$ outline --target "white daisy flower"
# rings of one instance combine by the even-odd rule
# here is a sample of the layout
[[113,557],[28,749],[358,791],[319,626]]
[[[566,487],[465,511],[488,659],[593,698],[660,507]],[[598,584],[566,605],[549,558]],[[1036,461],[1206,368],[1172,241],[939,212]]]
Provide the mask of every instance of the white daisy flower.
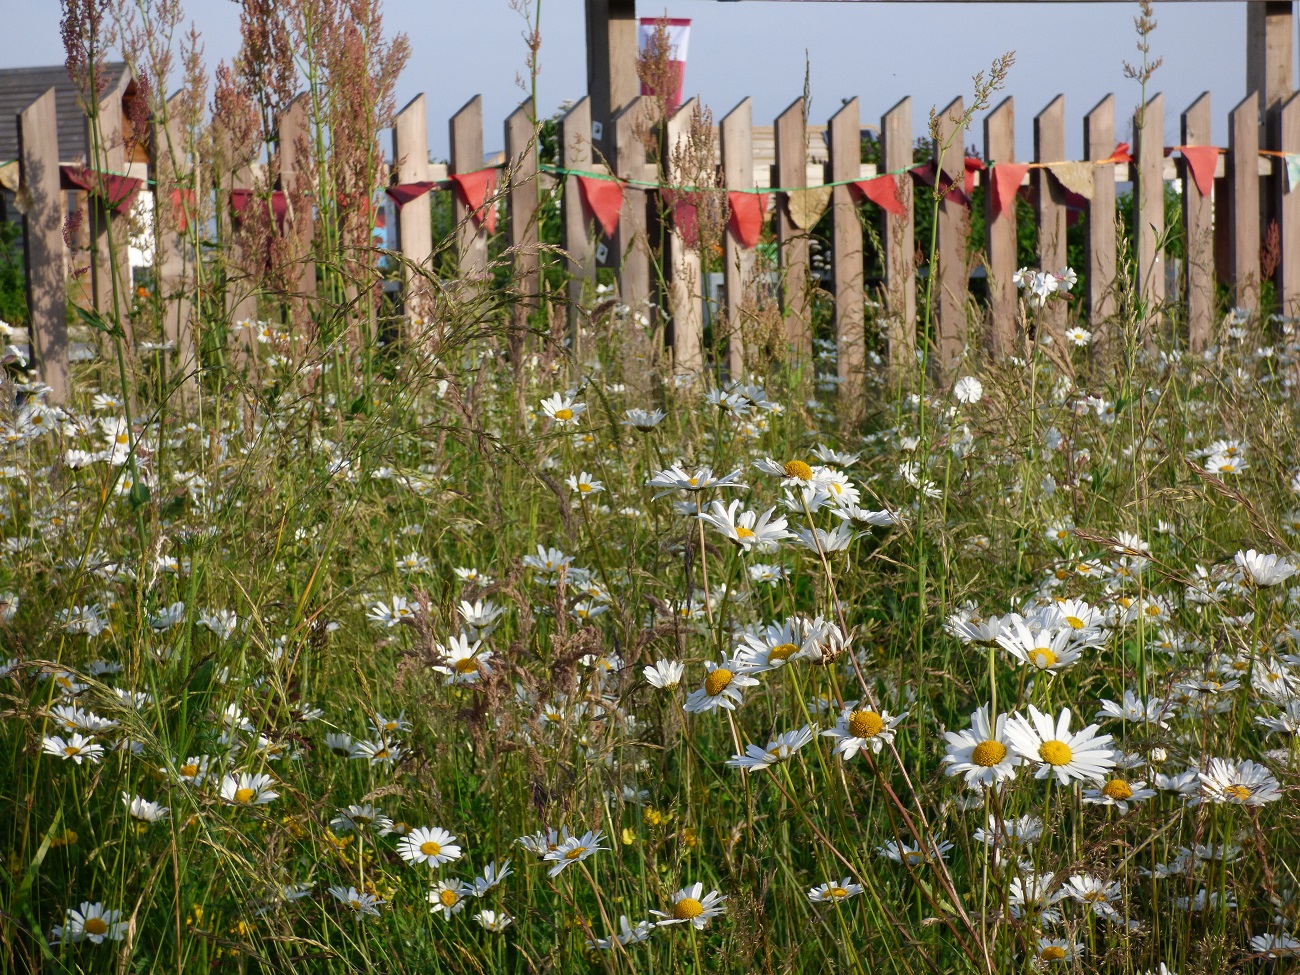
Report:
[[698,882],[690,886],[679,890],[673,896],[673,907],[670,913],[651,911],[652,915],[660,918],[658,925],[662,927],[682,923],[688,923],[697,930],[702,930],[710,919],[721,915],[725,910],[721,903],[727,898],[715,890],[705,895],[702,883]]
[[432,868],[457,860],[461,855],[461,848],[458,844],[457,837],[441,827],[422,827],[413,830],[401,839],[398,846],[398,853],[406,861],[414,865],[425,864]]
[[1017,767],[1023,759],[1011,749],[1005,736],[1006,714],[998,715],[991,726],[986,705],[971,714],[971,727],[965,731],[944,733],[948,746],[943,762],[948,765],[947,775],[963,775],[967,785],[989,787],[1015,778]]
[[1070,733],[1071,710],[1065,707],[1057,720],[1030,705],[1028,719],[1019,714],[1013,714],[1006,726],[1006,735],[1012,746],[1027,762],[1039,764],[1034,778],[1041,779],[1054,775],[1062,785],[1067,785],[1074,779],[1089,779],[1101,781],[1107,770],[1115,766],[1110,735],[1096,735],[1097,725],[1089,725],[1077,733]]

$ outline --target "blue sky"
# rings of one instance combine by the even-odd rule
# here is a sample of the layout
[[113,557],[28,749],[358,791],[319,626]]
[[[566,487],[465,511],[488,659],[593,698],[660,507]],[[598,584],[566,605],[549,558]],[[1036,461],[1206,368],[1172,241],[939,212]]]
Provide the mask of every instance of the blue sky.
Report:
[[[1070,153],[1081,151],[1082,116],[1109,91],[1117,96],[1117,129],[1139,100],[1135,83],[1122,77],[1122,62],[1137,57],[1132,23],[1137,3],[720,3],[713,0],[641,0],[639,14],[690,17],[694,21],[686,80],[687,94],[699,94],[719,119],[747,94],[754,98],[755,124],[767,124],[802,91],[806,50],[811,69],[813,120],[824,122],[847,96],[858,95],[864,122],[873,122],[902,96],[913,95],[918,132],[930,107],[970,93],[970,77],[1007,49],[1018,56],[1006,93],[1016,96],[1017,156],[1032,156],[1032,117],[1059,93],[1065,93]],[[524,69],[523,23],[503,0],[386,0],[387,26],[408,33],[413,54],[397,88],[399,106],[423,90],[429,100],[431,149],[441,159],[447,151],[446,119],[476,92],[484,97],[486,149],[500,148],[502,120],[523,97],[514,80]],[[1165,59],[1153,85],[1166,96],[1166,142],[1178,142],[1178,114],[1204,90],[1212,91],[1216,142],[1226,139],[1226,113],[1245,96],[1245,3],[1236,2],[1157,3],[1154,52]],[[539,95],[544,112],[583,93],[585,84],[583,0],[542,0],[542,47]],[[58,30],[60,5],[53,0],[25,4],[22,18],[9,18],[0,37],[0,67],[62,62]],[[186,12],[204,35],[209,66],[233,53],[238,43],[238,6],[230,0],[186,0]],[[966,142],[983,143],[978,120]]]

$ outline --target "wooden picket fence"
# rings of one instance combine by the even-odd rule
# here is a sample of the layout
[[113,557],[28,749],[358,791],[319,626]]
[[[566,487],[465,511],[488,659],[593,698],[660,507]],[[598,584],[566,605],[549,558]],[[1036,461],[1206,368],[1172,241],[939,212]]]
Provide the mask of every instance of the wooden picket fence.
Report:
[[[1181,114],[1181,145],[1164,145],[1165,101],[1157,94],[1135,116],[1129,132],[1117,129],[1113,96],[1104,99],[1083,118],[1084,159],[1067,160],[1065,98],[1055,98],[1035,116],[1032,160],[1015,147],[1014,102],[1008,97],[982,118],[985,163],[964,158],[969,133],[953,131],[964,105],[958,97],[938,114],[941,156],[915,164],[912,99],[904,98],[880,116],[880,167],[860,163],[862,123],[858,98],[846,100],[815,139],[798,98],[757,138],[748,97],[722,119],[717,130],[716,189],[728,192],[731,216],[723,241],[724,283],[715,319],[727,339],[727,365],[739,374],[743,291],[754,270],[756,229],[771,219],[779,265],[779,297],[787,343],[794,357],[808,357],[812,349],[811,229],[829,212],[829,287],[841,380],[853,383],[866,362],[868,300],[879,302],[883,345],[892,364],[912,360],[918,339],[917,275],[932,273],[933,346],[942,369],[969,352],[971,324],[969,248],[971,191],[984,186],[985,234],[981,249],[988,296],[980,327],[990,356],[1006,356],[1015,346],[1020,308],[1015,286],[1018,192],[1032,187],[1039,267],[1050,272],[1066,267],[1067,216],[1073,206],[1087,218],[1085,315],[1101,336],[1117,312],[1117,182],[1133,182],[1136,283],[1151,330],[1177,303],[1185,306],[1186,346],[1197,351],[1215,341],[1217,284],[1230,285],[1236,304],[1257,313],[1300,314],[1300,192],[1292,192],[1287,162],[1300,174],[1300,94],[1280,106],[1270,146],[1262,144],[1259,100],[1253,93],[1229,112],[1229,146],[1212,147],[1210,94],[1205,93]],[[485,167],[482,104],[477,96],[450,117],[450,161],[444,168],[428,162],[428,108],[421,94],[394,118],[391,186],[404,273],[402,300],[407,314],[422,314],[430,308],[427,270],[437,249],[431,229],[430,192],[452,191],[460,278],[486,279],[489,236],[504,232],[513,271],[512,288],[526,307],[540,295],[539,211],[542,183],[562,183],[563,247],[572,307],[588,299],[600,265],[613,269],[621,300],[634,308],[664,303],[674,369],[699,372],[708,364],[700,254],[684,231],[695,192],[666,164],[651,164],[643,136],[658,112],[654,100],[639,96],[593,134],[591,101],[583,97],[558,120],[559,159],[542,166],[531,103],[522,104],[504,121],[504,161]],[[33,352],[57,399],[66,393],[68,379],[65,283],[53,268],[63,267],[63,196],[51,90],[20,116]],[[182,363],[195,355],[185,225],[201,211],[195,192],[214,194],[216,204],[247,202],[255,163],[227,140],[208,173],[178,172],[159,155],[150,170],[158,217],[164,221],[161,286],[168,298],[167,335]],[[309,124],[301,97],[280,120],[280,187],[268,202],[292,240],[297,296],[309,301],[317,285],[311,254],[313,203],[291,189]],[[1181,179],[1186,256],[1177,294],[1167,294],[1163,249],[1165,184]],[[863,206],[883,208],[883,282],[869,295],[864,277]],[[931,206],[936,182],[944,193],[937,212],[937,261],[918,269],[915,221],[918,208]],[[1276,308],[1260,308],[1263,221],[1277,223]],[[668,159],[687,138],[694,99],[661,122]],[[225,309],[232,321],[257,319],[258,291],[228,286]],[[94,232],[124,217],[101,190],[90,195]],[[109,273],[97,251],[95,301],[104,302],[130,275]],[[645,241],[660,214],[668,214],[665,253],[657,270]],[[1058,304],[1043,309],[1043,327],[1063,332],[1067,310]],[[122,125],[120,105],[108,97],[99,110],[106,126]],[[121,172],[121,162],[106,154],[86,171]]]

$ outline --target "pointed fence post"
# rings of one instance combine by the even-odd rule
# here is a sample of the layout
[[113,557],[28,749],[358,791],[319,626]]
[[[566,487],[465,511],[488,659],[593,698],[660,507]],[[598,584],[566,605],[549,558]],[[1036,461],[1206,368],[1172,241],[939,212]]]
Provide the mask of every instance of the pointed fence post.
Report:
[[[1116,211],[1115,166],[1111,164],[1093,166],[1093,192],[1087,208],[1086,262],[1087,266],[1087,306],[1090,324],[1094,332],[1094,343],[1101,345],[1106,340],[1104,323],[1116,313],[1114,282],[1116,274]],[[1109,158],[1115,146],[1114,97],[1108,93],[1084,118],[1084,152],[1086,160],[1093,161]]]
[[538,186],[538,155],[532,103],[531,99],[523,102],[505,121],[504,128],[506,163],[508,167],[508,242],[512,256],[512,277],[518,300],[512,308],[512,323],[517,333],[511,337],[512,344],[519,345],[524,339],[522,330],[526,327],[528,314],[538,306],[540,292]]
[[[483,170],[482,97],[476,94],[450,119],[450,174],[465,174]],[[453,214],[456,227],[459,274],[464,279],[477,282],[485,276],[487,269],[487,227],[477,222],[459,193],[453,191]]]
[[[901,215],[885,214],[885,234],[882,240],[885,284],[884,298],[888,311],[888,355],[891,370],[896,374],[904,367],[911,369],[914,360],[916,337],[916,273],[914,227],[914,196],[911,178],[905,172],[895,176],[899,198],[903,203],[905,212]],[[885,173],[911,168],[913,161],[913,144],[911,98],[906,96],[881,117],[881,154]]]
[[[1294,43],[1296,27],[1293,0],[1254,0],[1246,4],[1246,90],[1256,92],[1260,95],[1261,149],[1282,150],[1281,115],[1284,104],[1294,92]],[[1281,166],[1275,165],[1270,173],[1261,174],[1261,228],[1266,231],[1275,220],[1281,228],[1280,201],[1285,200],[1286,178]],[[1280,301],[1281,288],[1276,292]]]
[[184,400],[191,401],[198,390],[198,363],[193,332],[195,288],[195,247],[191,230],[198,217],[197,173],[189,152],[188,138],[183,117],[185,94],[177,93],[168,100],[165,125],[155,119],[152,143],[152,174],[154,181],[154,218],[157,226],[159,283],[163,304],[164,339],[172,345],[171,360],[174,374],[178,375],[180,393]]
[[[578,176],[569,175],[564,178],[563,204],[563,240],[567,256],[566,264],[568,276],[568,321],[572,355],[580,356],[581,307],[588,290],[596,283],[596,255],[593,234],[582,196]],[[558,130],[559,152],[562,167],[572,170],[593,171],[591,132],[591,101],[586,96],[573,106],[560,121]]]
[[1144,339],[1148,344],[1153,341],[1155,326],[1160,320],[1165,297],[1165,258],[1159,243],[1164,234],[1163,130],[1164,126],[1163,94],[1156,94],[1135,114],[1133,124],[1134,187],[1133,230],[1136,246],[1138,296],[1147,302],[1147,313],[1143,323]]
[[[787,342],[795,361],[808,361],[812,351],[809,264],[809,231],[796,226],[789,213],[789,195],[781,192],[776,199],[776,229],[782,280],[782,310],[785,321]],[[807,137],[804,99],[800,96],[775,121],[774,133],[776,159],[773,183],[778,187],[794,189],[807,187]]]
[[246,261],[232,210],[232,190],[253,190],[254,178],[248,146],[237,144],[231,132],[219,131],[216,138],[217,158],[212,166],[217,193],[216,206],[223,242],[225,278],[223,292],[228,327],[237,328],[235,349],[230,350],[240,367],[255,357],[257,324],[259,317],[259,284],[257,278],[243,276]]
[[[1282,315],[1294,318],[1300,315],[1300,186],[1288,192],[1286,176],[1283,172],[1281,181],[1275,184],[1280,198],[1277,204],[1282,252],[1279,271],[1277,296]],[[1280,151],[1290,154],[1300,154],[1300,92],[1287,99],[1280,112]],[[1274,163],[1284,167],[1285,159]]]
[[[745,249],[729,227],[723,234],[723,252],[725,295],[725,322],[728,356],[728,374],[734,380],[741,380],[744,374],[743,344],[741,331],[744,288],[754,278],[754,251]],[[745,97],[721,122],[719,128],[720,152],[724,186],[733,190],[754,188],[752,105],[751,98]]]
[[312,256],[314,231],[313,192],[310,175],[310,155],[311,137],[309,113],[310,95],[303,91],[282,112],[278,127],[281,189],[289,203],[284,232],[288,245],[285,257],[289,263],[287,274],[290,295],[291,323],[303,326],[307,324],[310,305],[316,296],[316,266]]
[[[703,322],[701,260],[698,246],[688,247],[675,221],[669,237],[669,305],[672,318],[672,343],[674,367],[678,372],[697,374],[703,370]],[[696,98],[690,98],[667,121],[667,163],[664,168],[667,184],[672,185],[681,182],[681,175],[674,171],[671,162],[677,148],[689,139],[691,117],[696,105]]]
[[[1067,236],[1067,209],[1065,189],[1046,167],[1032,170],[1036,196],[1036,214],[1039,236],[1038,247],[1040,270],[1046,273],[1057,273],[1068,265]],[[1035,161],[1039,163],[1066,160],[1064,95],[1059,95],[1034,118]],[[1049,333],[1058,344],[1063,343],[1068,308],[1064,301],[1050,301],[1042,310],[1043,322]]]
[[[1203,195],[1196,184],[1189,165],[1184,158],[1180,164],[1183,221],[1186,238],[1186,295],[1189,347],[1194,352],[1201,352],[1210,344],[1213,334],[1215,306],[1215,271],[1213,217],[1213,191]],[[1211,145],[1211,95],[1204,91],[1182,115],[1180,123],[1182,145]]]
[[[396,208],[397,245],[403,259],[403,313],[406,320],[427,319],[431,311],[428,281],[423,275],[432,273],[432,258],[431,193],[425,193]],[[421,93],[414,98],[393,118],[393,182],[399,184],[429,181],[428,142],[428,119],[425,95]]]
[[[1009,213],[1003,213],[993,191],[994,170],[990,170],[985,193],[987,271],[991,325],[988,349],[994,357],[1000,359],[1010,354],[1014,346],[1018,304],[1014,278],[1017,255],[1017,216],[1014,202]],[[985,117],[984,124],[985,155],[990,165],[1015,162],[1014,99],[1010,95]]]
[[70,392],[69,354],[65,281],[65,250],[62,235],[65,212],[60,176],[55,88],[50,88],[18,115],[20,185],[27,204],[23,214],[24,234],[24,264],[29,315],[29,349],[44,382],[51,387],[50,402],[65,403]]
[[[115,312],[122,318],[118,323],[125,333],[128,359],[134,357],[134,336],[129,314],[133,286],[128,247],[129,215],[118,214],[99,194],[91,193],[88,200],[92,249],[92,286],[96,310],[107,317]],[[87,144],[92,155],[89,164],[95,186],[100,186],[101,174],[125,174],[127,170],[126,145],[126,120],[123,105],[123,94],[130,77],[125,71],[119,82],[109,87],[98,104],[96,127],[87,118]]]
[[[619,221],[612,247],[618,262],[618,282],[621,299],[630,309],[634,321],[644,314],[647,324],[652,314],[650,298],[652,293],[651,260],[648,237],[648,195],[645,187],[629,184],[624,184],[624,194]],[[638,95],[612,119],[614,147],[614,172],[623,179],[653,182],[658,174],[655,167],[648,162],[643,135],[651,130],[657,114],[657,104],[654,99]]]
[[1259,96],[1253,91],[1231,111],[1229,118],[1229,152],[1226,165],[1229,188],[1230,236],[1229,258],[1236,305],[1252,312],[1258,310],[1260,279],[1259,245],[1260,239],[1259,118]]
[[[935,276],[933,295],[940,374],[948,375],[964,353],[967,339],[966,307],[968,292],[968,274],[965,259],[965,241],[969,231],[969,211],[967,206],[944,197],[939,206],[937,234],[937,266],[929,269]],[[934,158],[937,184],[946,177],[957,190],[963,189],[965,176],[963,132],[958,129],[957,122],[965,112],[963,98],[957,97],[939,113],[937,152],[947,142],[947,150]]]
[[[863,230],[852,188],[848,185],[836,185],[831,192],[831,265],[834,295],[834,321],[837,349],[837,358],[842,400],[852,404],[851,414],[857,411],[864,379],[865,335]],[[859,103],[856,96],[847,101],[828,121],[829,181],[835,183],[859,179],[861,172],[861,132]]]

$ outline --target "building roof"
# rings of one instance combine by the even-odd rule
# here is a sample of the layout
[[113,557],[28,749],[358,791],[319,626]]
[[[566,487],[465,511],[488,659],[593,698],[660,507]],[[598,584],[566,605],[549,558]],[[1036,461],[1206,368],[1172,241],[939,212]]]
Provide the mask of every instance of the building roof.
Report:
[[[58,122],[59,155],[61,160],[74,161],[87,158],[87,137],[85,117],[78,103],[77,91],[63,65],[0,69],[0,164],[18,158],[18,115],[51,87],[56,88],[56,110]],[[110,88],[120,85],[127,69],[125,63],[115,62],[104,65],[110,76]]]

